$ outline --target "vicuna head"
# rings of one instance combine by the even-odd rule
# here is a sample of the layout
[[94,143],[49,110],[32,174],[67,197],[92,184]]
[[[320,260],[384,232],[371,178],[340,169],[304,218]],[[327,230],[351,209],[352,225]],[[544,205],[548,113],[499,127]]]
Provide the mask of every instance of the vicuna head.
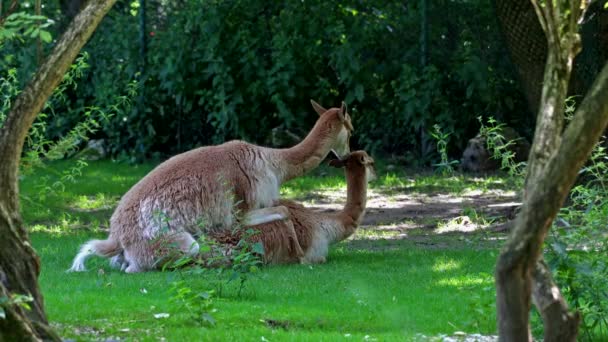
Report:
[[355,151],[349,154],[341,160],[331,160],[328,165],[338,168],[344,167],[348,175],[364,178],[368,182],[372,181],[376,179],[376,175],[374,165],[374,161],[365,151],[359,150],[361,151]]
[[338,134],[331,134],[336,137],[332,143],[331,150],[341,159],[345,157],[350,152],[349,141],[353,131],[353,127],[351,118],[347,111],[346,105],[343,101],[340,108],[336,108],[326,109],[316,102],[311,99],[311,103],[314,109],[322,118],[326,117],[331,126],[330,128],[331,132],[338,131]]

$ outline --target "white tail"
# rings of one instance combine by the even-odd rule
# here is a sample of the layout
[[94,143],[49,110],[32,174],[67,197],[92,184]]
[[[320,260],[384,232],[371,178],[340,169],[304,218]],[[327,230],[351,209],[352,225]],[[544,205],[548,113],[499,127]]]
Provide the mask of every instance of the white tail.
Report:
[[117,241],[111,239],[105,240],[91,240],[81,246],[80,250],[73,262],[72,266],[67,272],[81,272],[86,271],[85,262],[91,255],[96,255],[104,257],[109,257],[116,256],[122,251]]

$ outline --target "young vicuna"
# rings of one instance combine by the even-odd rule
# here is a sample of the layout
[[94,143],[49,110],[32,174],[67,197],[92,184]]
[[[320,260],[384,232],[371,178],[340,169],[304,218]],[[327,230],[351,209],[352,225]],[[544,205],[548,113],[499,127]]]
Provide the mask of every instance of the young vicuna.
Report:
[[195,239],[202,234],[231,230],[235,209],[245,214],[243,224],[261,223],[260,216],[267,220],[281,219],[280,212],[267,216],[268,210],[257,212],[253,209],[271,207],[279,196],[279,188],[283,182],[303,174],[318,166],[332,149],[340,158],[349,152],[349,138],[354,128],[344,102],[340,108],[325,109],[311,100],[314,109],[320,116],[312,130],[302,142],[291,148],[277,149],[262,147],[240,141],[232,141],[216,146],[201,147],[178,155],[162,163],[136,184],[123,196],[110,220],[110,232],[108,240],[92,240],[82,246],[71,267],[71,271],[85,271],[84,262],[89,255],[95,254],[106,257],[113,257],[114,264],[119,263],[126,272],[138,272],[154,268],[159,255],[151,243],[160,237],[176,245],[183,253],[194,254],[199,250]]
[[[367,183],[375,178],[374,161],[365,151],[355,151],[342,160],[332,160],[329,164],[335,167],[345,167],[345,171],[347,183],[347,201],[345,206],[341,211],[334,213],[321,213],[313,211],[293,201],[287,200],[280,200],[275,203],[280,210],[288,210],[288,220],[269,222],[251,227],[259,233],[251,237],[251,241],[261,241],[265,252],[264,259],[265,263],[321,263],[325,262],[330,244],[344,240],[353,234],[363,218],[365,212],[367,193]],[[228,240],[220,236],[219,241]]]

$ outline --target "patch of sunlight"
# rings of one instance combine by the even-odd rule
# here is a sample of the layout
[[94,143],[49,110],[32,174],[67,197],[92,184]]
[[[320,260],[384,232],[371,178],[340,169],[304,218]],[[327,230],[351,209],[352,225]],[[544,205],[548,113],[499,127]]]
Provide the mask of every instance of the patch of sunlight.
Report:
[[29,227],[28,230],[30,232],[39,232],[52,234],[57,235],[61,235],[66,234],[68,230],[67,230],[65,226],[59,225],[48,225],[36,224],[36,225]]
[[104,209],[108,209],[116,204],[117,200],[112,198],[106,197],[102,192],[94,196],[78,196],[75,201],[70,204],[70,207],[83,211],[88,211]]
[[34,232],[42,232],[56,234],[63,234],[75,229],[87,228],[87,226],[77,218],[75,218],[68,214],[63,213],[56,221],[53,221],[53,224],[44,225],[46,224],[37,224],[32,226],[28,228],[29,231]]
[[280,190],[280,194],[284,196],[295,197],[305,197],[311,194],[318,193],[322,193],[334,191],[339,191],[343,192],[346,186],[344,178],[332,177],[320,178],[302,177],[290,181],[283,185]]
[[505,197],[515,197],[517,196],[517,192],[513,190],[506,190],[494,189],[490,190],[475,188],[467,188],[462,194],[463,196],[467,196],[471,197],[491,194],[496,196]]
[[520,202],[504,202],[506,203],[488,204],[487,207],[490,208],[499,208],[518,207],[520,206],[524,203]]
[[459,216],[442,223],[439,223],[435,232],[440,234],[444,233],[453,232],[471,232],[481,228],[481,226],[473,222],[469,216]]
[[135,179],[139,178],[135,176],[126,176],[114,175],[112,176],[111,177],[111,181],[114,183],[126,183],[124,182],[130,183]]
[[432,267],[433,271],[438,272],[442,272],[459,269],[462,265],[461,262],[456,261],[452,259],[447,259],[449,260],[438,260]]
[[459,197],[454,197],[453,195],[447,194],[438,194],[434,196],[427,196],[427,200],[439,203],[452,203],[456,204],[463,203],[465,199],[463,197],[457,196]]
[[355,233],[352,238],[356,240],[359,239],[377,240],[380,239],[389,239],[398,237],[402,235],[402,232],[395,230],[383,230],[371,229],[359,228]]
[[418,333],[415,337],[414,341],[419,342],[478,342],[495,342],[500,340],[497,335],[468,334],[460,331],[455,331],[452,335],[442,334],[434,336],[428,336]]
[[437,281],[437,285],[445,286],[462,287],[472,286],[487,285],[493,285],[493,277],[486,275],[487,276],[481,275],[476,276],[468,275],[463,275],[459,276],[444,278]]
[[280,190],[280,196],[283,197],[287,197],[292,198],[296,196],[296,192],[291,188],[287,188],[283,187]]
[[406,184],[412,182],[409,180],[404,178],[397,175],[393,173],[387,173],[383,177],[379,177],[379,179],[376,183],[381,186],[393,187],[397,186],[401,187],[406,186]]

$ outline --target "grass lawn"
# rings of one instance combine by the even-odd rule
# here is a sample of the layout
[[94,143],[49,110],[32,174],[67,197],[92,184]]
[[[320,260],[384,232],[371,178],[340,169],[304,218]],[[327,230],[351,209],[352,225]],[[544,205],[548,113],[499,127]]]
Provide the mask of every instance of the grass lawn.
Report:
[[[215,279],[213,275],[195,275],[182,272],[157,272],[129,275],[110,269],[105,259],[93,258],[88,262],[89,272],[74,274],[65,272],[81,243],[92,238],[105,238],[109,218],[119,197],[154,166],[149,164],[137,166],[101,161],[91,163],[73,183],[64,180],[64,187],[53,185],[72,164],[68,162],[56,163],[23,179],[21,183],[23,215],[43,264],[40,281],[49,318],[64,338],[87,340],[114,338],[147,341],[163,340],[174,341],[203,340],[275,341],[280,340],[309,341],[346,340],[410,341],[425,336],[451,335],[457,331],[495,335],[495,320],[493,272],[499,236],[486,233],[435,232],[454,219],[442,214],[453,213],[456,218],[467,212],[474,222],[453,223],[460,227],[494,220],[485,211],[486,201],[476,208],[478,198],[486,199],[509,190],[510,185],[499,178],[440,177],[430,174],[415,175],[404,171],[389,171],[381,164],[378,171],[380,179],[372,185],[369,217],[355,237],[334,247],[325,265],[297,265],[266,267],[249,280],[239,297],[236,283],[230,283],[220,296],[213,297],[211,315],[216,322],[213,326],[197,324],[172,297],[171,283],[183,279],[188,287],[210,289]],[[308,205],[336,204],[320,195],[331,193],[338,197],[345,197],[342,171],[321,167],[311,175],[289,182],[282,190],[284,196],[300,199]],[[420,211],[428,207],[424,201],[444,201],[445,205],[430,213]],[[154,318],[158,313],[168,313],[168,317]],[[408,203],[413,198],[421,203]]]

